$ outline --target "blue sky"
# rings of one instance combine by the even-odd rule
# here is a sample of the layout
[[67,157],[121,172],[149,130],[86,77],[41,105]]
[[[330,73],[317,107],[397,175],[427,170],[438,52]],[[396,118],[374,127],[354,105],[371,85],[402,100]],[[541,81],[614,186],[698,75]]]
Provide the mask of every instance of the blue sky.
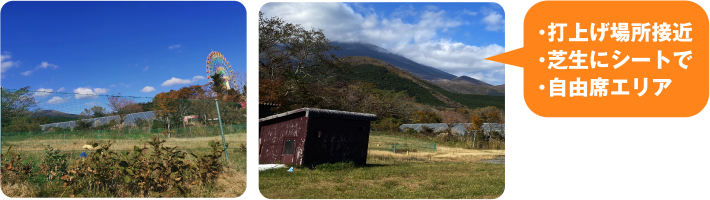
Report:
[[[2,65],[1,87],[15,89],[27,86],[34,90],[44,89],[53,91],[91,93],[107,95],[117,94],[152,97],[156,94],[189,85],[207,83],[205,68],[207,55],[213,50],[221,52],[227,59],[235,72],[246,73],[246,12],[244,7],[237,1],[224,2],[14,2],[5,3],[0,12]],[[53,98],[45,95],[44,100]]]
[[485,60],[485,58],[504,52],[505,13],[501,6],[495,3],[354,3],[321,2],[317,3],[269,3],[260,8],[266,17],[277,16],[290,23],[300,24],[306,28],[310,27],[324,29],[325,36],[334,41],[371,43],[419,63],[440,69],[458,76],[466,75],[496,85],[505,83],[504,64]]

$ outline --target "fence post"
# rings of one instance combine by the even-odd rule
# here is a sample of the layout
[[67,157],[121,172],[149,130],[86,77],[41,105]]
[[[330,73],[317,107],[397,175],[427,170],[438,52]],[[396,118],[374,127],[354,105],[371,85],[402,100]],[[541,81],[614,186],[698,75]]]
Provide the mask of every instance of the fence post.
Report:
[[435,142],[433,146],[434,147],[434,151],[436,151],[436,148],[437,144]]
[[221,137],[222,135],[223,147],[225,152],[225,156],[227,160],[229,160],[228,155],[228,153],[225,140],[224,132],[223,130],[221,116],[219,110],[219,106],[218,101],[219,100],[215,99],[215,102],[217,110],[218,118],[220,127]]
[[191,137],[191,141],[194,142],[193,135],[192,137],[191,127],[189,127],[189,132]]

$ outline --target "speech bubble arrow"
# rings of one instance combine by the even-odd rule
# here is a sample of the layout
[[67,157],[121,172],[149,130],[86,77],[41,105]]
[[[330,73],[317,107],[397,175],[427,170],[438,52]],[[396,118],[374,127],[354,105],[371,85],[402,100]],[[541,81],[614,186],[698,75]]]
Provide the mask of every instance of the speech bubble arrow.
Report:
[[530,57],[531,52],[526,51],[526,49],[522,48],[518,48],[520,49],[517,49],[500,54],[491,57],[485,58],[488,60],[497,62],[516,66],[520,67],[524,67],[524,65],[530,65],[530,61],[526,58]]

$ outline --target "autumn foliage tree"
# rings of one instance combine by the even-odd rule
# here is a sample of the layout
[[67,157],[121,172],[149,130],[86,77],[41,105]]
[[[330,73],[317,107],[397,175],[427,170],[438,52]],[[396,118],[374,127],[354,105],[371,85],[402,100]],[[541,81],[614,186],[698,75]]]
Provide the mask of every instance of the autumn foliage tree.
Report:
[[166,125],[168,137],[169,136],[173,127],[182,125],[182,117],[186,116],[192,104],[191,99],[205,99],[208,95],[202,86],[196,85],[189,86],[176,90],[171,90],[168,92],[162,92],[156,95],[153,101],[154,105],[158,110],[155,115]]
[[133,113],[142,112],[143,110],[142,106],[134,102],[133,98],[121,97],[120,93],[115,96],[108,96],[108,102],[107,106],[111,109],[114,114],[120,116],[119,124],[122,124],[125,120],[127,115]]
[[415,123],[441,123],[442,121],[442,119],[437,115],[433,112],[423,111],[415,111],[412,116],[412,122]]
[[260,101],[285,105],[305,105],[314,104],[319,101],[316,88],[327,85],[333,81],[338,74],[339,66],[336,62],[337,58],[331,51],[338,50],[338,46],[332,46],[321,29],[306,29],[297,24],[288,23],[277,17],[266,18],[260,11],[259,16],[259,73]]

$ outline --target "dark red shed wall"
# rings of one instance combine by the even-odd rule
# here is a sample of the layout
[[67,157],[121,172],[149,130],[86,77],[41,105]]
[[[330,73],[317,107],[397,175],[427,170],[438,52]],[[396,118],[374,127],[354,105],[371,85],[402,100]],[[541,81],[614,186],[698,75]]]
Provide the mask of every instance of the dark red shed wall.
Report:
[[[366,164],[370,126],[370,122],[368,121],[341,119],[323,118],[311,118],[308,122],[308,133],[306,137],[305,150],[302,165],[309,166],[314,166],[324,163],[331,163],[347,161],[352,161],[357,164],[362,165]],[[319,139],[318,135],[318,131],[322,131]]]
[[299,117],[295,117],[277,121],[275,120],[270,124],[265,124],[261,126],[260,137],[261,144],[260,159],[259,157],[260,164],[266,164],[281,163],[281,160],[284,149],[284,138],[292,137],[296,139],[295,143],[294,160],[294,165],[301,165],[304,151],[304,144],[306,137],[308,118],[304,116]]

